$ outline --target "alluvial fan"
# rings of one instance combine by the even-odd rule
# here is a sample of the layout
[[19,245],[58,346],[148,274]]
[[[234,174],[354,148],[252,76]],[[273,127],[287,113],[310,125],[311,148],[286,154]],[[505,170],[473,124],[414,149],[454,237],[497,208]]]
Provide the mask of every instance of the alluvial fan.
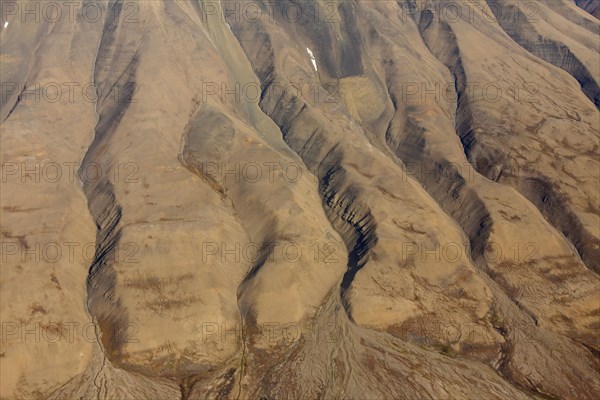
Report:
[[600,399],[600,8],[597,1],[549,0],[3,0],[0,18],[1,292],[0,399],[357,399]]

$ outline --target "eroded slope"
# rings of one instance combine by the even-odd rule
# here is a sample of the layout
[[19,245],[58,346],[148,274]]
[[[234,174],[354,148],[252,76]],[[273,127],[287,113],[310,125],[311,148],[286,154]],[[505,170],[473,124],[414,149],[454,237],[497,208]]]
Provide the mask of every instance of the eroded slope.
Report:
[[[102,17],[93,23],[85,17],[30,24],[11,14],[2,35],[2,301],[2,341],[2,398],[184,398],[596,398],[599,394],[599,199],[598,22],[569,1],[535,1],[535,15],[513,2],[454,2],[459,17],[439,1],[311,1],[266,3],[261,1],[98,1]],[[42,91],[45,83],[72,82],[89,85],[92,95],[49,101]],[[32,179],[31,165],[75,165],[73,177]],[[94,253],[51,259],[41,250],[55,244],[76,243]],[[22,336],[33,326],[39,334],[58,333],[59,343]],[[65,321],[78,323],[74,340],[66,340]]]

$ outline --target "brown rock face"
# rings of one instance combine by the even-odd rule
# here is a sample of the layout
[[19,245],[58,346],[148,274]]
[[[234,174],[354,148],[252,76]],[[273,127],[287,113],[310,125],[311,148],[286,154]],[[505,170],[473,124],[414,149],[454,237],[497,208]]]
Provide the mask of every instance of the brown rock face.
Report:
[[519,1],[365,0],[144,0],[6,1],[0,17],[1,288],[0,399],[598,399],[600,394],[600,28],[597,2],[562,0]]

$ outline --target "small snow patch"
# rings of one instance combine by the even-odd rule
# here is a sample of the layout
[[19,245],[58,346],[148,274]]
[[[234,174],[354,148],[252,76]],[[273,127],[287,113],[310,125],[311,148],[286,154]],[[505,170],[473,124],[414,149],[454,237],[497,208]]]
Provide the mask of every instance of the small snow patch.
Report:
[[8,21],[5,21],[3,26],[5,29],[8,25]]
[[307,47],[306,49],[310,57],[315,70],[316,72],[317,70],[317,65],[316,60],[314,56],[312,51]]

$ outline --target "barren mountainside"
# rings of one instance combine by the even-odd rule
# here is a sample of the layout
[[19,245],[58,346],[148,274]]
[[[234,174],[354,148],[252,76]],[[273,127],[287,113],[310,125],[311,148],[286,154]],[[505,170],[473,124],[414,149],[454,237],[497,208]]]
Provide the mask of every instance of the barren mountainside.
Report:
[[0,399],[198,399],[600,399],[600,9],[597,1],[549,0],[85,0],[65,1],[9,0],[1,2],[0,41],[1,268],[0,273]]

